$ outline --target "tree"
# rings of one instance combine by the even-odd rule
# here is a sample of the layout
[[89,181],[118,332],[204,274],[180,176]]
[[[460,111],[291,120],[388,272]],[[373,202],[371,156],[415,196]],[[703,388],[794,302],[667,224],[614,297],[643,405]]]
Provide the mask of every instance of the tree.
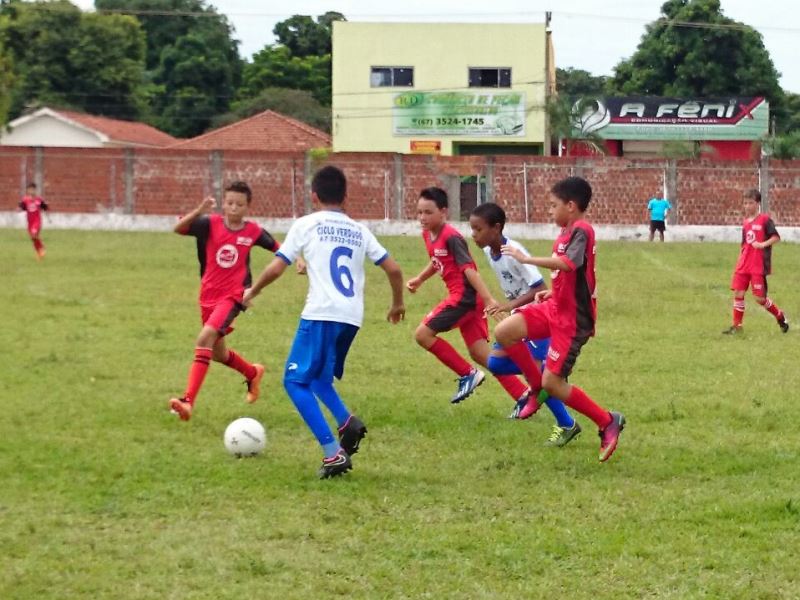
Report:
[[220,127],[254,115],[268,109],[294,118],[329,133],[331,124],[331,111],[316,100],[310,92],[303,90],[280,88],[266,88],[253,98],[236,102],[230,112],[215,118],[212,124],[213,128]]
[[245,65],[239,95],[242,99],[254,98],[267,88],[288,88],[308,91],[322,104],[329,106],[331,102],[331,54],[325,54],[321,56],[311,55],[303,57],[292,56],[291,52],[287,46],[267,46],[253,57],[253,62]]
[[669,0],[662,5],[662,18],[646,26],[646,30],[634,55],[619,63],[609,84],[611,93],[684,97],[733,95],[744,96],[764,96],[770,101],[772,110],[780,121],[785,120],[784,95],[778,83],[778,74],[758,32],[721,14],[720,0]]
[[292,56],[300,57],[329,55],[332,51],[332,25],[334,21],[342,21],[346,19],[341,13],[329,11],[317,17],[316,21],[309,16],[301,15],[295,15],[279,23],[274,27],[273,32],[279,43],[287,48]]
[[[0,131],[7,120],[11,102],[12,86],[14,81],[13,66],[10,55],[3,49],[2,41],[0,41]],[[0,23],[0,30],[2,30],[2,23]],[[0,15],[0,20],[2,20],[2,15]]]
[[609,78],[606,76],[595,76],[584,70],[570,67],[566,69],[557,68],[556,73],[556,87],[559,95],[573,100],[584,97],[598,97],[604,95],[607,82]]
[[175,135],[185,137],[199,134],[207,128],[214,116],[227,111],[241,81],[242,61],[238,53],[238,42],[233,39],[233,29],[225,16],[220,14],[203,0],[95,0],[95,6],[99,11],[129,12],[137,19],[146,33],[147,43],[146,56],[147,78],[152,84],[148,90],[153,124]]
[[144,36],[137,22],[131,17],[84,14],[67,0],[43,1],[30,3],[12,0],[1,5],[0,39],[14,65],[15,82],[10,93],[10,117],[17,116],[25,107],[40,104],[52,104],[117,117],[136,118],[142,109],[141,85],[143,80],[144,54]]

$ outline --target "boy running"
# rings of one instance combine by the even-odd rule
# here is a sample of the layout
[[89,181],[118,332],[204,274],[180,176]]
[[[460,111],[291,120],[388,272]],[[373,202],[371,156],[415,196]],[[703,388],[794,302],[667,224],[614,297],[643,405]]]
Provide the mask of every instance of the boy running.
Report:
[[46,255],[46,249],[40,238],[41,227],[42,225],[41,212],[49,210],[47,203],[40,197],[36,195],[36,185],[31,182],[26,186],[26,194],[19,203],[19,209],[26,212],[28,232],[33,244],[38,260],[40,260]]
[[[512,245],[502,245],[502,252],[521,262],[552,270],[552,290],[536,293],[536,303],[524,306],[496,326],[495,332],[497,340],[520,368],[531,386],[532,392],[528,398],[534,412],[538,407],[536,396],[542,387],[550,395],[593,420],[597,424],[601,440],[599,461],[607,461],[615,450],[626,420],[622,414],[607,411],[599,406],[581,389],[568,383],[567,379],[583,346],[594,333],[596,316],[595,279],[595,236],[593,228],[583,217],[593,194],[589,182],[579,177],[569,177],[556,183],[550,191],[551,210],[555,223],[562,228],[553,246],[553,254],[549,257],[529,257]],[[543,374],[539,370],[526,345],[520,343],[526,338],[535,340],[547,338],[551,339]]]
[[[284,387],[304,420],[321,445],[324,456],[318,475],[322,479],[340,475],[352,469],[351,456],[356,453],[367,429],[363,422],[348,410],[333,386],[334,377],[342,379],[346,356],[363,320],[363,301],[365,280],[364,263],[366,257],[386,272],[392,291],[392,303],[387,315],[388,322],[397,323],[404,318],[402,271],[366,226],[351,219],[344,212],[347,188],[345,174],[336,167],[328,166],[318,170],[311,182],[312,199],[322,205],[321,210],[297,219],[292,225],[276,258],[266,267],[252,287],[245,293],[244,301],[247,306],[264,288],[282,275],[288,265],[305,256],[309,281],[309,289],[297,332],[284,370]],[[318,403],[318,397],[337,421],[339,437],[335,440]]]
[[744,220],[742,230],[742,240],[740,253],[731,282],[731,289],[734,293],[733,308],[733,324],[722,334],[735,334],[741,331],[745,308],[745,291],[752,285],[752,293],[758,303],[774,316],[782,332],[788,332],[789,326],[784,313],[767,295],[767,275],[771,274],[771,258],[772,246],[780,241],[780,237],[769,214],[760,212],[761,204],[761,193],[754,188],[744,192],[743,201]]
[[[484,310],[495,310],[498,306],[479,274],[464,237],[447,222],[448,197],[445,191],[437,187],[429,187],[420,192],[417,212],[427,252],[431,261],[420,274],[407,282],[406,286],[412,294],[428,279],[438,272],[444,281],[449,295],[426,316],[415,332],[415,341],[459,376],[457,391],[450,401],[455,404],[465,399],[483,382],[485,375],[461,356],[448,342],[441,338],[438,334],[458,328],[473,360],[487,368],[490,352],[488,341],[488,326]],[[515,402],[527,397],[528,387],[514,375],[495,375],[497,379]]]
[[[494,272],[508,301],[498,307],[493,316],[499,317],[534,301],[536,293],[548,289],[537,267],[521,263],[501,253],[501,245],[516,247],[528,257],[528,252],[521,244],[504,236],[503,231],[507,216],[500,206],[490,202],[478,205],[471,213],[470,220],[473,240],[485,253],[490,266]],[[545,445],[563,447],[576,437],[581,431],[580,425],[575,421],[560,400],[544,396],[544,402],[557,420]],[[507,355],[499,344],[495,343],[487,366],[494,375],[520,374],[520,370]],[[528,342],[534,359],[541,365],[545,361],[550,339]],[[510,418],[525,419],[534,414],[525,410],[532,408],[524,397],[518,402]]]
[[251,188],[244,182],[236,181],[225,188],[221,215],[213,214],[206,216],[216,205],[213,197],[206,198],[198,207],[180,219],[174,228],[175,233],[197,237],[197,254],[200,265],[201,283],[199,301],[203,326],[197,338],[194,359],[189,372],[187,385],[183,396],[170,398],[169,408],[185,422],[191,418],[195,401],[205,378],[212,359],[242,373],[247,383],[246,402],[252,403],[258,400],[260,383],[264,373],[264,365],[250,363],[225,344],[225,336],[233,331],[232,322],[243,308],[242,297],[245,289],[250,283],[249,255],[252,247],[256,245],[276,253],[280,245],[269,233],[254,222],[245,220],[252,198]]

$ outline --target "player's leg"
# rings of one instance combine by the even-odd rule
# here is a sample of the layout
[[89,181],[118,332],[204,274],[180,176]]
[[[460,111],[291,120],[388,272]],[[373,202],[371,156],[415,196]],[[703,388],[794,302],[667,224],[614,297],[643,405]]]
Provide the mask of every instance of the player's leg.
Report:
[[554,329],[542,379],[544,388],[548,394],[560,400],[573,409],[588,417],[597,424],[601,441],[599,458],[601,462],[607,460],[615,451],[620,433],[625,425],[624,415],[608,411],[600,406],[580,388],[567,382],[568,377],[583,346],[588,339],[588,335],[570,333]]
[[722,331],[723,334],[734,334],[741,331],[745,310],[745,293],[750,284],[750,276],[743,273],[734,272],[731,282],[730,288],[733,292],[733,302],[732,325],[728,328]]
[[439,361],[459,376],[459,385],[455,395],[451,398],[451,402],[456,403],[463,399],[478,385],[483,381],[484,376],[482,372],[475,368],[457,352],[453,346],[438,335],[443,332],[449,331],[457,326],[460,320],[474,309],[450,305],[446,300],[431,311],[417,328],[415,332],[415,339],[419,345],[435,356]]
[[650,221],[649,234],[649,240],[651,243],[654,239],[655,229],[656,231],[655,225],[653,220]]
[[536,339],[544,338],[549,336],[549,326],[545,313],[544,304],[527,305],[502,321],[495,328],[495,335],[497,342],[501,344],[504,350],[521,370],[531,389],[528,402],[533,414],[538,408],[537,396],[541,389],[541,372],[533,358],[525,338]]
[[[232,349],[227,348],[223,335],[215,342],[213,359],[242,374],[246,380],[247,386],[246,401],[253,404],[260,396],[260,384],[266,368],[260,363],[251,363]],[[221,303],[214,311],[210,324],[226,335],[233,331],[232,323],[241,311],[242,307],[240,303],[230,298]]]
[[311,383],[311,388],[314,393],[332,414],[337,423],[339,438],[339,443],[346,453],[351,456],[358,452],[360,441],[366,436],[367,428],[361,419],[350,411],[342,400],[334,386],[334,377],[341,379],[344,373],[345,361],[351,345],[358,331],[358,327],[352,325],[336,323],[329,325],[335,339],[333,346],[335,352],[326,357],[324,370]]
[[662,221],[659,223],[659,227],[658,229],[661,243],[662,242],[664,242],[665,238],[665,223],[666,222]]
[[318,473],[322,479],[342,474],[352,468],[352,463],[347,453],[343,451],[327,423],[311,386],[312,382],[321,376],[325,367],[326,357],[335,351],[335,338],[330,334],[329,327],[337,324],[320,321],[312,321],[301,319],[292,347],[286,361],[283,382],[287,393],[306,424],[321,446],[324,456],[322,465]]
[[[479,364],[488,368],[491,350],[487,340],[488,336],[488,323],[482,314],[475,314],[473,317],[460,323],[459,329],[472,359]],[[515,375],[496,374],[491,372],[515,403],[527,398],[528,386]]]
[[783,312],[771,299],[768,295],[767,281],[766,276],[752,276],[752,292],[757,302],[761,306],[774,316],[783,333],[788,333],[789,325]]
[[[209,368],[213,355],[213,348],[220,336],[219,331],[209,324],[204,324],[199,334],[195,345],[194,356],[188,375],[186,388],[182,398],[171,398],[169,404],[171,411],[179,416],[181,420],[187,421],[191,418],[193,407]],[[207,317],[210,313],[204,308],[204,312]]]

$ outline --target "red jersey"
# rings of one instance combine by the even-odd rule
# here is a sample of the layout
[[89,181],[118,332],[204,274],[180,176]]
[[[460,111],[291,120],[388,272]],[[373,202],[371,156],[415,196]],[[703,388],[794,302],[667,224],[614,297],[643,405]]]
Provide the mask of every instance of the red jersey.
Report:
[[208,216],[201,216],[192,222],[186,234],[197,238],[197,250],[201,276],[200,305],[211,306],[224,299],[233,298],[237,301],[241,300],[245,288],[249,286],[252,280],[249,264],[250,249],[255,245],[276,252],[280,245],[269,233],[254,222],[244,221],[242,229],[232,230],[227,227],[222,216],[215,214]]
[[579,219],[571,225],[562,229],[553,246],[553,256],[562,259],[571,267],[570,271],[552,270],[552,296],[550,302],[550,310],[551,318],[558,327],[586,335],[593,335],[596,320],[595,269],[596,244],[594,230],[588,222]]
[[753,275],[769,275],[771,271],[771,254],[772,248],[757,249],[752,246],[753,242],[763,242],[778,234],[773,221],[767,213],[762,213],[751,219],[745,218],[743,223],[741,251],[735,268],[735,272]]
[[448,299],[458,303],[476,305],[477,292],[465,277],[464,272],[468,267],[477,271],[477,267],[471,255],[466,241],[460,232],[446,222],[434,241],[429,231],[424,230],[422,235],[425,243],[427,252],[431,259],[432,263],[444,281],[449,293]]
[[19,203],[19,208],[26,212],[29,230],[30,228],[39,229],[41,222],[41,211],[49,208],[46,202],[41,197],[35,196],[24,196]]

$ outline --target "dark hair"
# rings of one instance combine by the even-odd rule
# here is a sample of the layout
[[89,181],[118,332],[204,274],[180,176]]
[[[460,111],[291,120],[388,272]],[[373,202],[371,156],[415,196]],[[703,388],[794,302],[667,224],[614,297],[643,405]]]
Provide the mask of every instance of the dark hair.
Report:
[[754,188],[751,188],[744,193],[744,197],[755,201],[759,204],[761,201],[761,194],[759,190]]
[[343,204],[347,191],[347,183],[346,178],[342,170],[334,166],[325,166],[317,171],[313,177],[311,184],[311,189],[323,204]]
[[37,187],[35,183],[34,182],[30,182],[26,185],[26,189],[32,189],[30,188],[36,189]]
[[506,215],[503,209],[495,203],[491,202],[487,202],[479,205],[471,212],[471,215],[481,218],[491,227],[500,224],[501,231],[506,223]]
[[574,201],[582,212],[586,211],[590,202],[592,195],[592,189],[589,183],[581,177],[573,176],[562,179],[552,186],[551,193],[560,199],[565,202]]
[[247,200],[247,203],[250,204],[252,197],[252,191],[247,183],[243,181],[239,180],[232,182],[226,187],[224,191],[229,192],[227,191],[241,193],[245,195]]
[[420,193],[420,197],[434,202],[439,209],[443,209],[448,207],[448,197],[446,192],[442,188],[436,187],[429,187],[424,189]]

